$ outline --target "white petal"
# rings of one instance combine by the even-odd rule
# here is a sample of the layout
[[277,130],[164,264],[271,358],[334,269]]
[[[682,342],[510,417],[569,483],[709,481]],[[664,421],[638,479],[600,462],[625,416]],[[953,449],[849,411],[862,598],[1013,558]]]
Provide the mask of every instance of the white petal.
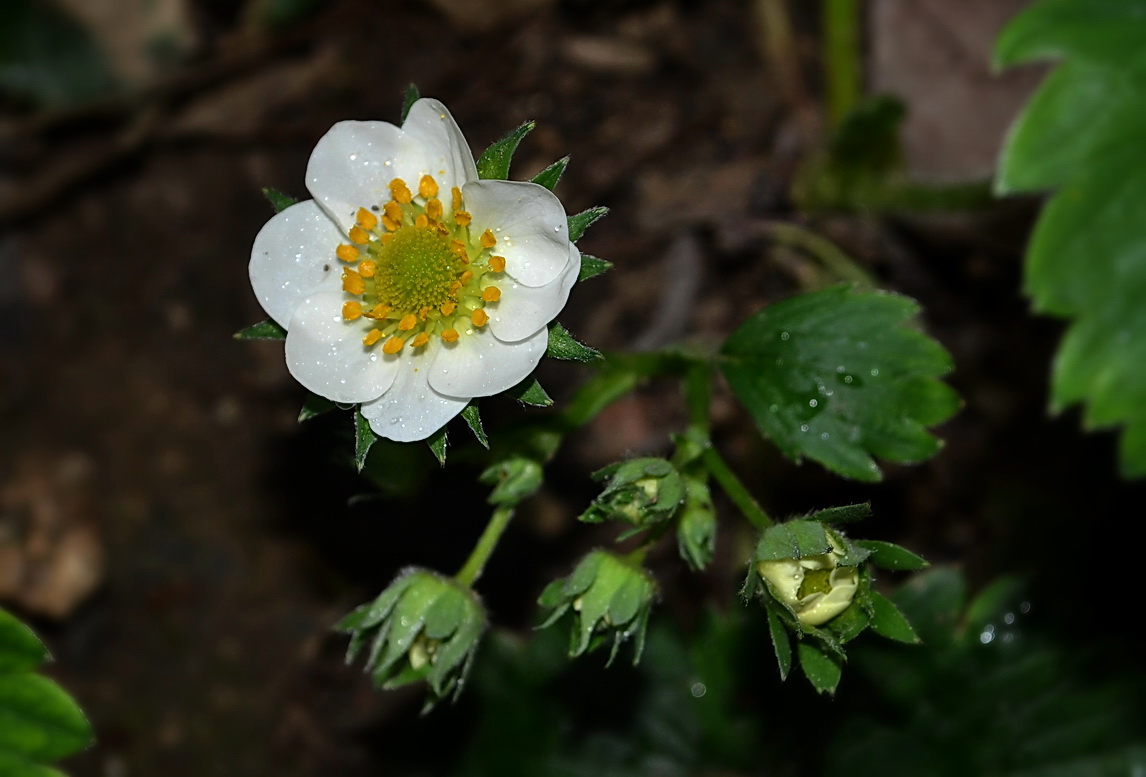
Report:
[[468,399],[442,395],[432,389],[427,382],[428,367],[434,357],[430,354],[413,352],[408,349],[400,357],[401,368],[393,386],[377,400],[362,404],[361,412],[377,435],[399,442],[409,442],[428,438],[459,413],[468,403]]
[[554,194],[540,185],[528,182],[483,180],[469,183],[462,189],[466,210],[472,214],[472,231],[476,235],[490,229],[497,241],[492,254],[504,256],[507,261],[507,270],[521,283],[528,286],[542,286],[554,280],[566,266],[570,249],[566,212]]
[[464,136],[450,113],[442,103],[433,99],[423,98],[413,104],[401,129],[412,142],[416,142],[423,150],[426,166],[415,174],[411,173],[410,188],[415,191],[422,174],[429,174],[437,181],[443,192],[442,198],[445,203],[453,186],[462,187],[465,183],[477,180],[478,176],[472,153]]
[[487,327],[462,336],[455,344],[443,346],[435,357],[429,373],[430,385],[438,391],[454,396],[478,397],[492,395],[512,387],[529,375],[535,368],[547,349],[548,333],[544,328],[521,341],[509,343],[498,339]]
[[361,343],[366,327],[344,321],[341,312],[346,296],[340,291],[323,291],[308,297],[298,306],[290,322],[285,347],[286,362],[291,375],[310,391],[336,402],[365,402],[380,397],[395,381],[400,359],[382,354],[380,347],[368,348]]
[[338,289],[341,285],[341,268],[335,254],[336,247],[344,239],[337,226],[311,199],[291,206],[272,217],[259,232],[254,241],[249,268],[249,274],[253,289],[260,304],[270,317],[284,327],[288,327],[295,308],[308,296],[318,291]]
[[518,341],[535,333],[555,318],[565,305],[572,287],[576,281],[580,270],[580,251],[570,243],[569,259],[565,268],[555,280],[543,286],[533,287],[522,285],[509,278],[497,285],[501,292],[499,302],[486,304],[486,310],[490,317],[489,326],[494,334],[503,341]]
[[396,177],[402,178],[415,192],[421,172],[427,165],[425,149],[400,129],[386,122],[372,121],[343,121],[336,124],[319,140],[311,154],[306,173],[307,187],[316,200],[347,233],[354,224],[359,207],[371,208],[382,205],[390,199],[389,182]]

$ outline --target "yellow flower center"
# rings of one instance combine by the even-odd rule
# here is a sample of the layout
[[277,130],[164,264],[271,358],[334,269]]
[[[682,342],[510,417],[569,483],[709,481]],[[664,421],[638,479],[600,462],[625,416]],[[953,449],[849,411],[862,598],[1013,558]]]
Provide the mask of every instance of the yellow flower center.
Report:
[[389,184],[392,199],[380,206],[358,209],[356,226],[349,230],[350,243],[337,246],[334,254],[345,263],[342,286],[348,297],[341,312],[346,323],[365,327],[363,345],[369,348],[381,342],[386,354],[400,354],[407,342],[414,348],[425,347],[434,337],[449,345],[490,321],[486,306],[497,303],[501,296],[498,277],[505,271],[505,258],[493,254],[497,241],[490,229],[478,234],[471,234],[471,215],[465,210],[460,188],[453,187],[448,212],[439,196],[439,186],[432,176],[422,175],[416,195],[403,180],[395,178]]

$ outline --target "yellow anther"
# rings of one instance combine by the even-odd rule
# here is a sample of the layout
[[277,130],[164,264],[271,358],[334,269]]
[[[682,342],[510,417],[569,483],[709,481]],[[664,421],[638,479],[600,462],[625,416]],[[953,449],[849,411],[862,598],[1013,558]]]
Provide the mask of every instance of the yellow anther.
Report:
[[474,275],[472,271],[466,270],[459,278],[460,283],[464,285],[468,283],[473,279]]
[[380,237],[380,241],[382,245],[386,245],[393,239],[393,234],[388,232],[384,234]]
[[463,208],[463,200],[461,191],[459,187],[452,187],[452,211],[461,211]]
[[438,222],[435,226],[436,231],[442,236],[449,236],[450,232],[449,228],[445,226],[445,224]]
[[397,354],[403,347],[405,343],[404,339],[395,336],[392,337],[384,344],[383,349],[384,353],[390,355]]
[[439,189],[437,182],[429,175],[427,174],[422,176],[419,182],[419,192],[422,197],[427,198],[432,198],[437,196]]
[[404,331],[412,330],[417,324],[417,317],[413,314],[408,314],[400,320],[398,326],[399,330]]
[[482,234],[480,239],[481,245],[485,248],[492,248],[497,242],[491,230],[487,229]]
[[506,261],[504,257],[495,255],[490,257],[488,265],[491,271],[497,273],[505,271]]
[[341,244],[336,249],[336,256],[341,260],[348,263],[356,261],[359,255],[359,251],[355,246],[347,244]]
[[380,340],[383,336],[381,331],[377,329],[373,329],[363,338],[363,344],[366,346],[372,346]]
[[360,274],[355,271],[348,268],[344,268],[343,282],[342,285],[344,290],[350,294],[359,295],[363,294],[365,290],[365,284]]
[[367,318],[378,320],[383,319],[388,315],[391,310],[391,307],[387,305],[379,303],[370,312],[362,314]]
[[411,342],[412,347],[424,347],[429,341],[429,335],[425,332],[420,332]]
[[487,302],[495,302],[499,300],[501,295],[500,289],[495,286],[489,286],[484,289],[482,293],[482,299]]
[[391,192],[393,199],[399,203],[408,204],[412,201],[412,194],[405,182],[399,178],[394,178],[389,184],[389,188]]
[[455,311],[457,306],[456,302],[450,301],[440,306],[439,310],[443,315],[448,316],[452,314]]
[[401,222],[403,215],[402,209],[398,202],[390,199],[383,207],[383,214],[387,217],[396,222]]
[[345,320],[350,321],[360,318],[363,314],[361,304],[355,301],[347,301],[342,308],[342,314]]
[[459,338],[459,333],[454,328],[448,328],[441,333],[442,340],[448,343],[456,342]]
[[349,230],[349,236],[352,242],[362,245],[369,243],[369,233],[361,227],[355,226]]
[[425,321],[428,315],[433,308],[430,306],[423,306],[418,312],[418,319]]
[[468,226],[472,220],[472,216],[468,211],[459,210],[454,213],[455,222],[462,227]]
[[386,230],[390,233],[397,231],[401,226],[401,222],[402,221],[390,218],[390,216],[384,214],[382,218],[382,223]]
[[441,201],[435,198],[430,198],[425,205],[425,213],[430,219],[441,220],[443,213],[443,207]]
[[456,239],[451,241],[450,250],[456,255],[462,255],[466,253],[464,243],[461,241]]
[[456,280],[450,283],[449,289],[449,293],[452,294],[456,292],[461,289],[462,283]]
[[365,208],[360,207],[356,215],[357,224],[366,230],[372,230],[377,226],[378,220],[376,215]]
[[475,327],[483,327],[488,322],[489,318],[483,309],[476,309],[471,315],[471,320]]
[[364,260],[358,264],[358,273],[364,278],[373,278],[376,272],[376,266],[375,262],[368,260]]
[[429,218],[425,213],[421,213],[416,217],[415,222],[415,226],[420,228],[424,228],[428,226],[429,222]]

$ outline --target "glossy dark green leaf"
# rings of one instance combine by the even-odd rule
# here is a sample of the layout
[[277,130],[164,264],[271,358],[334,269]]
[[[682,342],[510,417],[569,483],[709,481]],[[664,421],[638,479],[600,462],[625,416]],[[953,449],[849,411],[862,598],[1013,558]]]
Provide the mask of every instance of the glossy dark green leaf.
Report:
[[504,180],[508,179],[512,158],[522,139],[532,131],[536,126],[535,122],[530,121],[524,123],[488,147],[481,155],[476,162],[479,178],[484,179]]
[[919,308],[911,299],[893,294],[852,290],[844,285],[793,297],[764,308],[738,328],[724,344],[722,369],[733,391],[751,413],[761,431],[792,459],[812,458],[839,474],[859,480],[876,481],[883,477],[872,456],[899,462],[919,462],[935,454],[942,445],[926,428],[949,418],[960,406],[956,394],[937,378],[951,370],[951,358],[940,345],[908,324]]
[[1128,62],[1143,53],[1142,43],[1146,38],[1146,17],[1140,0],[1041,0],[1032,4],[1008,23],[996,42],[995,62],[999,67],[1041,59],[1056,59],[1066,56],[1097,62]]
[[798,641],[797,652],[801,668],[809,681],[818,693],[834,694],[842,675],[841,663],[839,658],[826,652],[809,639]]
[[870,594],[871,612],[871,627],[877,634],[893,640],[910,644],[917,644],[920,640],[910,623],[894,603],[877,592],[873,591]]
[[579,273],[578,282],[583,281],[601,274],[609,270],[613,267],[613,263],[587,254],[581,253],[581,265]]
[[478,406],[472,402],[462,410],[461,415],[479,443],[488,450],[490,446],[489,441],[483,427]]
[[823,523],[848,523],[861,520],[872,516],[870,502],[855,504],[829,508],[817,511],[810,516],[810,518]]
[[872,563],[879,567],[890,570],[901,570],[908,571],[921,569],[928,566],[928,562],[914,553],[900,546],[887,542],[867,540],[854,540],[854,544],[871,551],[869,559]]
[[548,344],[546,356],[560,360],[575,361],[586,363],[602,359],[600,352],[575,340],[561,324],[553,321],[548,330]]
[[568,229],[570,241],[575,241],[579,239],[590,226],[608,213],[609,209],[603,206],[596,206],[575,215],[568,217]]
[[533,177],[532,182],[536,183],[552,191],[555,187],[563,175],[570,160],[570,156],[566,156],[553,163],[541,171]]
[[365,465],[370,449],[378,439],[370,426],[368,421],[362,414],[360,409],[356,409],[354,414],[355,422],[355,452],[354,459],[357,470],[361,473]]
[[248,327],[235,333],[232,338],[239,340],[284,340],[286,337],[286,330],[272,320],[268,319]]
[[404,124],[410,110],[414,104],[421,97],[419,89],[414,83],[409,83],[405,91],[403,97],[403,102],[401,114],[401,120]]

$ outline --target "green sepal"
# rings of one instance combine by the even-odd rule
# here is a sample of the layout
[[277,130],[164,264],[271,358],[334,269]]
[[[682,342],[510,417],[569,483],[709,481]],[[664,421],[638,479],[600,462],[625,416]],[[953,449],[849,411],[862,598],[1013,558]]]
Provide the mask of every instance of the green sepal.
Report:
[[262,191],[267,200],[270,202],[276,214],[281,212],[298,202],[297,199],[277,189],[270,187],[265,187]]
[[862,594],[858,591],[855,598],[849,607],[826,623],[821,628],[831,633],[841,646],[855,639],[871,624],[871,618],[864,606],[860,601]]
[[896,571],[911,571],[926,568],[929,564],[925,559],[902,547],[888,542],[869,540],[855,540],[855,544],[870,551],[870,560],[875,566],[885,569]]
[[313,393],[309,393],[298,415],[298,423],[302,423],[338,408],[337,404],[326,398]]
[[370,449],[378,439],[370,426],[369,422],[362,414],[360,408],[356,408],[354,413],[355,427],[355,450],[354,459],[357,472],[363,472]]
[[234,333],[233,338],[237,340],[285,340],[287,334],[286,330],[273,320],[268,319],[250,326]]
[[824,509],[815,512],[808,518],[824,523],[834,524],[855,522],[870,517],[872,513],[870,502],[855,504]]
[[554,189],[564,173],[570,160],[570,156],[565,156],[548,166],[533,177],[532,182],[538,184],[551,191]]
[[754,561],[779,561],[821,555],[831,552],[832,547],[825,529],[819,522],[802,519],[796,519],[777,524],[765,530],[758,543],[754,557]]
[[588,254],[581,253],[581,263],[578,280],[580,282],[594,277],[608,271],[614,266],[613,263]]
[[489,146],[481,155],[476,163],[479,179],[508,180],[512,158],[522,139],[537,126],[532,120],[524,123],[506,135]]
[[779,605],[775,600],[769,598],[764,600],[770,634],[780,674],[781,680],[785,680],[790,672],[792,664],[792,657],[791,638],[788,631],[783,622],[780,614]]
[[827,653],[816,644],[808,640],[801,640],[797,646],[797,652],[801,668],[809,681],[818,693],[834,694],[842,675],[842,661],[838,656]]
[[534,376],[530,376],[515,386],[507,390],[507,394],[521,403],[537,407],[547,407],[552,406],[554,402]]
[[401,113],[401,122],[404,123],[410,110],[414,104],[421,96],[418,88],[414,83],[410,83],[406,88],[403,97],[403,101]]
[[548,332],[548,343],[546,355],[556,359],[586,363],[602,359],[602,354],[596,350],[575,340],[559,322],[554,322],[549,325]]
[[461,415],[467,424],[474,436],[482,447],[488,450],[490,447],[488,438],[484,430],[480,416],[480,412],[476,403],[472,402],[462,410]]
[[487,499],[490,504],[499,505],[515,505],[534,494],[540,487],[543,481],[543,469],[540,463],[530,458],[515,456],[495,463],[480,474],[479,481],[495,486]]
[[448,433],[446,427],[442,427],[438,432],[433,435],[427,442],[429,448],[440,465],[444,466],[447,458],[448,440]]
[[604,216],[609,212],[609,208],[602,206],[597,206],[585,210],[580,213],[568,217],[568,225],[569,241],[576,242],[590,226]]
[[894,603],[877,592],[873,591],[869,593],[872,613],[871,620],[871,627],[878,634],[889,639],[910,644],[918,644],[920,639],[908,620]]
[[685,475],[685,499],[677,525],[677,535],[678,553],[694,571],[701,571],[706,568],[713,558],[717,524],[715,511],[707,483],[700,478]]

